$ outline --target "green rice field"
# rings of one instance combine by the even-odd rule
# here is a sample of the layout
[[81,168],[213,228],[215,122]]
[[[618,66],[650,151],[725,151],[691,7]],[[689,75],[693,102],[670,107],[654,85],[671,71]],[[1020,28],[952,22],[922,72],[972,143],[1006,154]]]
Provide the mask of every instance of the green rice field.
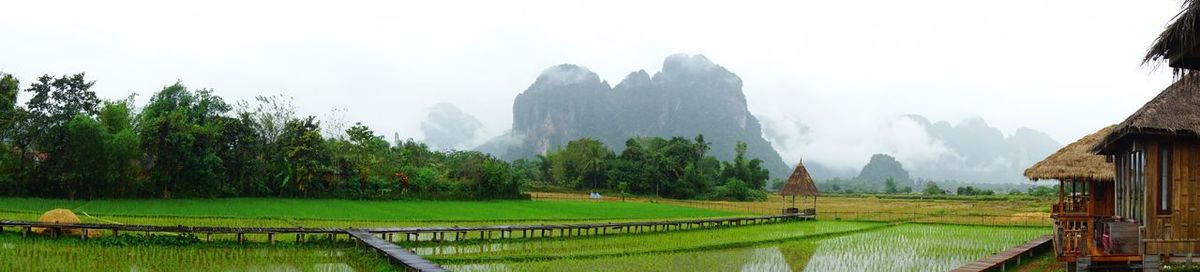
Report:
[[71,239],[56,239],[45,237],[22,237],[13,233],[0,233],[0,271],[393,271],[398,270],[383,258],[368,250],[350,243],[287,244],[269,245],[260,243],[245,245],[222,243],[180,246],[160,245],[106,245],[100,242]]
[[[1027,227],[833,220],[834,219],[689,230],[566,237],[435,242],[393,241],[453,271],[945,271],[1051,232],[1049,227]],[[0,219],[35,220],[41,211],[57,208],[73,208],[85,222],[159,225],[236,226],[371,227],[576,223],[744,216],[738,212],[644,202],[580,201],[383,201],[264,199],[100,200],[90,201],[14,198],[0,198]],[[215,235],[216,243],[114,245],[103,242],[109,235],[85,242],[76,237],[54,239],[42,236],[22,237],[14,228],[0,233],[0,271],[46,270],[53,271],[166,271],[186,270],[225,271],[386,271],[395,269],[380,255],[348,242],[295,243],[292,236],[277,237],[277,244],[264,243],[265,237],[250,235],[248,244],[235,244],[231,235]]]
[[[515,253],[522,256],[522,260],[470,262],[466,257],[444,265],[449,269],[457,271],[946,271],[1049,233],[1047,228],[974,226],[916,224],[903,224],[868,229],[864,231],[830,235],[815,235],[777,242],[751,243],[745,247],[736,242],[730,246],[695,249],[680,248],[645,254],[626,254],[583,256],[567,258],[548,253],[541,258],[516,251],[499,250],[491,252],[492,256],[478,258],[489,260],[504,259],[504,255]],[[812,225],[811,229],[835,229],[843,227],[829,222],[797,222],[780,225]],[[665,248],[671,248],[673,244],[691,244],[693,239],[671,244],[671,237],[662,237],[646,243],[660,243]],[[578,250],[578,242],[562,241],[564,250]],[[726,230],[706,230],[705,232],[719,233]],[[620,247],[623,245],[605,244],[609,247]],[[482,256],[477,254],[468,253],[461,255]],[[598,248],[589,251],[605,251]]]

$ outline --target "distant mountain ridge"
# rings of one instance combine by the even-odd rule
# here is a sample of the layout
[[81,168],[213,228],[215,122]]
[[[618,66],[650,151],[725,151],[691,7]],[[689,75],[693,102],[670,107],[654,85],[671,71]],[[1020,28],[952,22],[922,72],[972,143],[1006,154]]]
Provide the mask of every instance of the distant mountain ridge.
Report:
[[712,144],[710,153],[722,160],[732,160],[736,141],[747,142],[749,156],[763,160],[772,177],[782,177],[790,173],[788,165],[763,137],[761,124],[748,110],[741,79],[737,75],[714,63],[702,55],[677,54],[667,57],[661,70],[652,76],[643,70],[630,73],[613,88],[596,74],[581,66],[569,64],[556,65],[547,69],[522,93],[516,97],[513,106],[513,125],[511,131],[486,143],[477,149],[508,159],[525,158],[564,146],[569,141],[584,137],[596,138],[618,152],[624,148],[624,143],[628,138],[649,136],[668,137],[680,136],[690,139],[701,133]]
[[[905,115],[904,118],[912,120],[922,127],[931,139],[944,146],[947,151],[930,160],[918,162],[904,162],[904,167],[910,174],[912,179],[945,180],[955,180],[963,182],[1002,183],[1020,182],[1026,180],[1021,174],[1023,170],[1064,146],[1045,133],[1029,128],[1018,128],[1012,135],[1006,135],[998,129],[990,126],[981,118],[971,118],[954,125],[946,121],[932,122],[921,115]],[[815,160],[811,162],[806,159],[813,177],[819,179],[841,178],[846,179],[862,174],[850,170],[830,168]]]

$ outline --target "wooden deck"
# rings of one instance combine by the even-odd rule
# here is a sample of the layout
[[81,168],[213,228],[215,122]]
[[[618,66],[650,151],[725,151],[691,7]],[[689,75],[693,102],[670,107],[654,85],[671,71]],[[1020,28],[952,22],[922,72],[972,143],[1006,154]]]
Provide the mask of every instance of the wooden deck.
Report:
[[953,270],[955,272],[997,271],[1005,271],[1011,267],[1006,267],[1011,264],[1015,266],[1021,264],[1023,258],[1027,258],[1032,259],[1036,254],[1048,251],[1052,249],[1052,236],[1046,235],[1032,240],[1024,244],[1011,248],[1007,250],[984,258],[972,263],[967,264]]
[[353,229],[346,231],[350,236],[356,238],[364,244],[374,249],[387,256],[393,264],[402,265],[406,271],[433,272],[442,272],[447,270],[407,250],[373,235],[365,230]]

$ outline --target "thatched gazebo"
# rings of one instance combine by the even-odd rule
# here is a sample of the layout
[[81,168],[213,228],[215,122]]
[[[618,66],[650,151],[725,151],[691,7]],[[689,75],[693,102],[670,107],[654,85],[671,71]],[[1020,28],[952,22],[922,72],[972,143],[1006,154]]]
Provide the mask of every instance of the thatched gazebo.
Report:
[[1094,153],[1093,148],[1104,141],[1105,137],[1115,130],[1116,124],[1102,129],[1062,148],[1024,171],[1024,176],[1034,181],[1047,180],[1057,180],[1059,187],[1059,201],[1052,206],[1051,216],[1055,222],[1054,244],[1057,261],[1072,263],[1089,251],[1093,260],[1104,261],[1113,258],[1127,258],[1124,256],[1112,256],[1092,242],[1097,233],[1104,233],[1097,226],[1097,219],[1113,217],[1114,211],[1114,198],[1113,189],[1115,177],[1114,164],[1104,156]]
[[791,196],[792,200],[792,204],[790,208],[785,208],[784,213],[799,213],[799,209],[795,207],[796,196],[807,197],[813,197],[813,207],[805,210],[805,212],[811,215],[816,213],[816,198],[820,195],[811,177],[801,161],[797,165],[787,181],[780,190],[780,195],[786,197]]
[[1091,134],[1086,136],[1062,148],[1024,171],[1024,176],[1034,181],[1047,180],[1105,181],[1112,182],[1115,176],[1112,163],[1106,160],[1105,156],[1096,154],[1091,150],[1100,142],[1117,126],[1111,125]]

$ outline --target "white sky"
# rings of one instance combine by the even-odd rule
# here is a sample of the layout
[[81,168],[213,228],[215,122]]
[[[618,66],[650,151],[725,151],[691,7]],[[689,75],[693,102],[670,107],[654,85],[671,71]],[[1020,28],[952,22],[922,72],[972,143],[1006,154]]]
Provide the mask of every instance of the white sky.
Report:
[[489,137],[510,128],[512,100],[547,67],[564,62],[584,65],[614,85],[628,73],[642,68],[653,74],[666,56],[676,53],[703,54],[742,77],[753,114],[799,120],[828,130],[913,113],[951,122],[978,115],[1008,133],[1022,126],[1038,129],[1065,143],[1126,117],[1170,82],[1169,70],[1140,67],[1140,56],[1180,7],[1177,0],[1020,0],[998,1],[929,0],[831,1],[327,1],[81,1],[27,0],[0,3],[0,71],[18,75],[26,86],[39,75],[87,72],[100,96],[116,100],[136,91],[143,102],[155,91],[179,79],[191,88],[210,88],[232,102],[262,94],[292,95],[302,114],[325,115],[335,108],[347,108],[345,120],[364,122],[381,134],[422,139],[419,125],[432,105],[447,101],[480,118]]

